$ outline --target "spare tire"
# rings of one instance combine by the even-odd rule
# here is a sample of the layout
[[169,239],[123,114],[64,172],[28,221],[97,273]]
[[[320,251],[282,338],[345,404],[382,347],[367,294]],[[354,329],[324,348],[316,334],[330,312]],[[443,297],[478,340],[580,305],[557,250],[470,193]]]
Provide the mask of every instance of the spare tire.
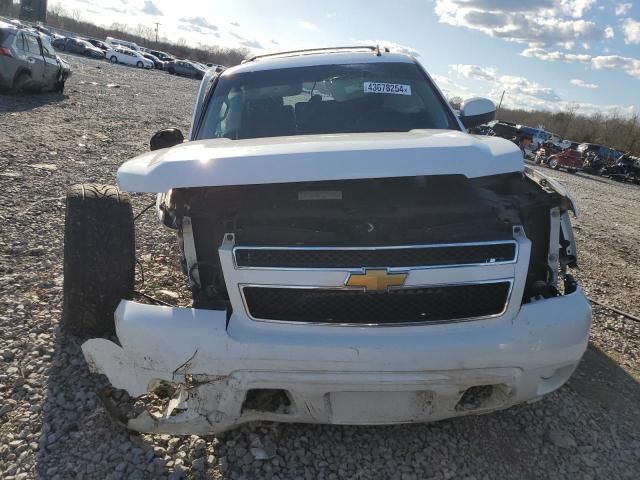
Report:
[[114,333],[114,312],[120,300],[133,298],[135,267],[135,233],[132,209],[129,196],[114,186],[94,184],[73,185],[67,193],[64,244],[64,276],[62,324],[65,331],[78,336],[98,336]]

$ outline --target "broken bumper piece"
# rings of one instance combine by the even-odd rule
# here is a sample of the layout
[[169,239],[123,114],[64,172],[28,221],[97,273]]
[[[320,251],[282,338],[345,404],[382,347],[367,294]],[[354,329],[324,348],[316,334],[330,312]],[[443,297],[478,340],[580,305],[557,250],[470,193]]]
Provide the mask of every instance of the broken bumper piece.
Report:
[[231,317],[227,325],[226,312],[219,311],[161,307],[122,300],[116,312],[116,329],[121,346],[104,339],[90,339],[81,346],[91,371],[106,375],[113,386],[144,402],[156,395],[164,396],[162,408],[144,408],[136,416],[120,419],[131,429],[143,432],[179,434],[208,434],[224,431],[254,420],[340,424],[385,424],[432,421],[471,413],[483,413],[536,399],[560,387],[572,374],[586,348],[591,320],[591,308],[580,288],[575,293],[522,305],[516,316],[448,324],[376,328],[311,325],[270,324]]

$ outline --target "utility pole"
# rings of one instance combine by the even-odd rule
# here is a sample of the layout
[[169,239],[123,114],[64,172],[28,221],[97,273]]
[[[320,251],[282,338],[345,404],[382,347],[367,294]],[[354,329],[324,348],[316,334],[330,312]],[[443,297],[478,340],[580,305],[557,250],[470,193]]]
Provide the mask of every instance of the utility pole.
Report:
[[155,31],[155,41],[157,47],[158,39],[158,34],[159,26],[162,25],[158,22],[154,22],[155,26],[156,26]]
[[498,107],[496,113],[498,114],[500,110],[501,106],[506,90],[503,90]]

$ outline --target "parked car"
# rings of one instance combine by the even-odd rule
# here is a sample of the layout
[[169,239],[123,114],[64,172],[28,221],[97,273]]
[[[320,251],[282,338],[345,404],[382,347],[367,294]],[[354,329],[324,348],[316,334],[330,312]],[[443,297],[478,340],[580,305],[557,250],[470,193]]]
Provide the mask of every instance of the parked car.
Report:
[[141,53],[122,47],[115,47],[105,51],[105,56],[110,62],[115,64],[119,63],[127,65],[135,66],[139,68],[146,68],[150,69],[154,68],[154,63],[150,60],[144,57]]
[[578,146],[576,150],[582,155],[583,159],[587,159],[587,156],[594,157],[598,157],[599,159],[604,165],[615,162],[619,158],[620,154],[617,150],[607,147],[603,145],[590,143],[583,143]]
[[176,60],[167,63],[165,68],[170,74],[174,74],[198,79],[202,79],[206,71],[204,68],[196,64],[186,60]]
[[525,134],[531,137],[532,141],[530,145],[530,150],[535,150],[550,139],[550,134],[544,130],[537,128],[530,127],[522,125],[518,125],[520,135]]
[[548,157],[546,164],[553,169],[565,169],[570,173],[574,173],[583,168],[583,159],[580,153],[572,149],[568,148],[559,153],[555,153]]
[[510,140],[513,138],[518,136],[519,132],[518,126],[515,124],[510,122],[502,121],[494,120],[496,121],[489,122],[488,125],[493,131],[495,136]]
[[637,184],[640,184],[640,158],[631,156],[631,155],[622,153],[613,165],[604,166],[601,174],[603,175],[619,181],[630,181]]
[[175,58],[167,53],[166,52],[151,50],[150,49],[149,53],[155,56],[164,62],[170,62],[175,60]]
[[12,24],[0,21],[0,90],[11,90],[16,92],[29,91],[56,91],[63,92],[65,83],[71,72],[69,66],[56,55],[48,37],[26,29],[21,29]]
[[51,42],[53,47],[58,50],[62,50],[65,43],[67,39],[67,37],[61,36],[55,36],[52,40]]
[[136,43],[118,39],[111,37],[106,37],[105,42],[109,45],[113,47],[122,47],[130,49],[130,50],[139,51],[140,47]]
[[45,27],[41,25],[34,25],[33,28],[34,29],[47,36],[51,38],[53,38],[53,35],[51,31]]
[[[470,135],[464,131],[494,118],[495,106],[489,99],[469,99],[457,116],[416,59],[371,47],[262,56],[221,72],[208,70],[198,92],[188,142],[176,128],[158,132],[151,139],[152,150],[119,166],[116,186],[89,184],[73,186],[67,194],[64,255],[63,329],[90,339],[81,345],[88,367],[128,393],[131,403],[117,401],[125,392],[103,395],[105,410],[138,432],[203,435],[224,431],[254,420],[367,425],[419,422],[494,411],[539,398],[561,387],[571,376],[587,347],[591,322],[591,304],[566,268],[577,264],[569,213],[577,206],[559,183],[525,166],[518,146],[501,138]],[[136,246],[134,220],[128,192],[157,193],[157,219],[176,232],[181,267],[194,299],[189,307],[162,307],[143,298],[133,302]],[[95,337],[116,330],[117,340]],[[167,406],[158,414],[149,410],[160,403]],[[118,410],[134,403],[137,409]]]
[[82,39],[76,38],[66,38],[59,48],[60,50],[78,54],[94,58],[104,58],[104,51],[94,46],[90,43]]
[[154,65],[155,69],[163,70],[164,68],[165,62],[164,62],[157,57],[149,53],[141,52],[141,55],[147,59],[152,61]]
[[95,39],[86,39],[87,43],[88,42],[95,47],[105,52],[111,47],[107,44],[99,40]]

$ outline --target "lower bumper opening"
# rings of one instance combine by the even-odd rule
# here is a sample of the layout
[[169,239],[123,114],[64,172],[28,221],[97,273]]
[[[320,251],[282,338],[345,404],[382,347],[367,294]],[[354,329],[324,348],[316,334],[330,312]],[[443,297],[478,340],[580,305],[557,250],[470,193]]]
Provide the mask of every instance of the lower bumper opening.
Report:
[[505,404],[509,389],[506,385],[497,384],[495,385],[479,385],[470,387],[465,390],[455,406],[456,412],[471,412],[477,410],[481,410],[495,408]]
[[251,389],[247,391],[241,410],[243,414],[249,412],[273,413],[280,414],[288,414],[292,413],[292,402],[289,394],[286,390],[280,389]]

